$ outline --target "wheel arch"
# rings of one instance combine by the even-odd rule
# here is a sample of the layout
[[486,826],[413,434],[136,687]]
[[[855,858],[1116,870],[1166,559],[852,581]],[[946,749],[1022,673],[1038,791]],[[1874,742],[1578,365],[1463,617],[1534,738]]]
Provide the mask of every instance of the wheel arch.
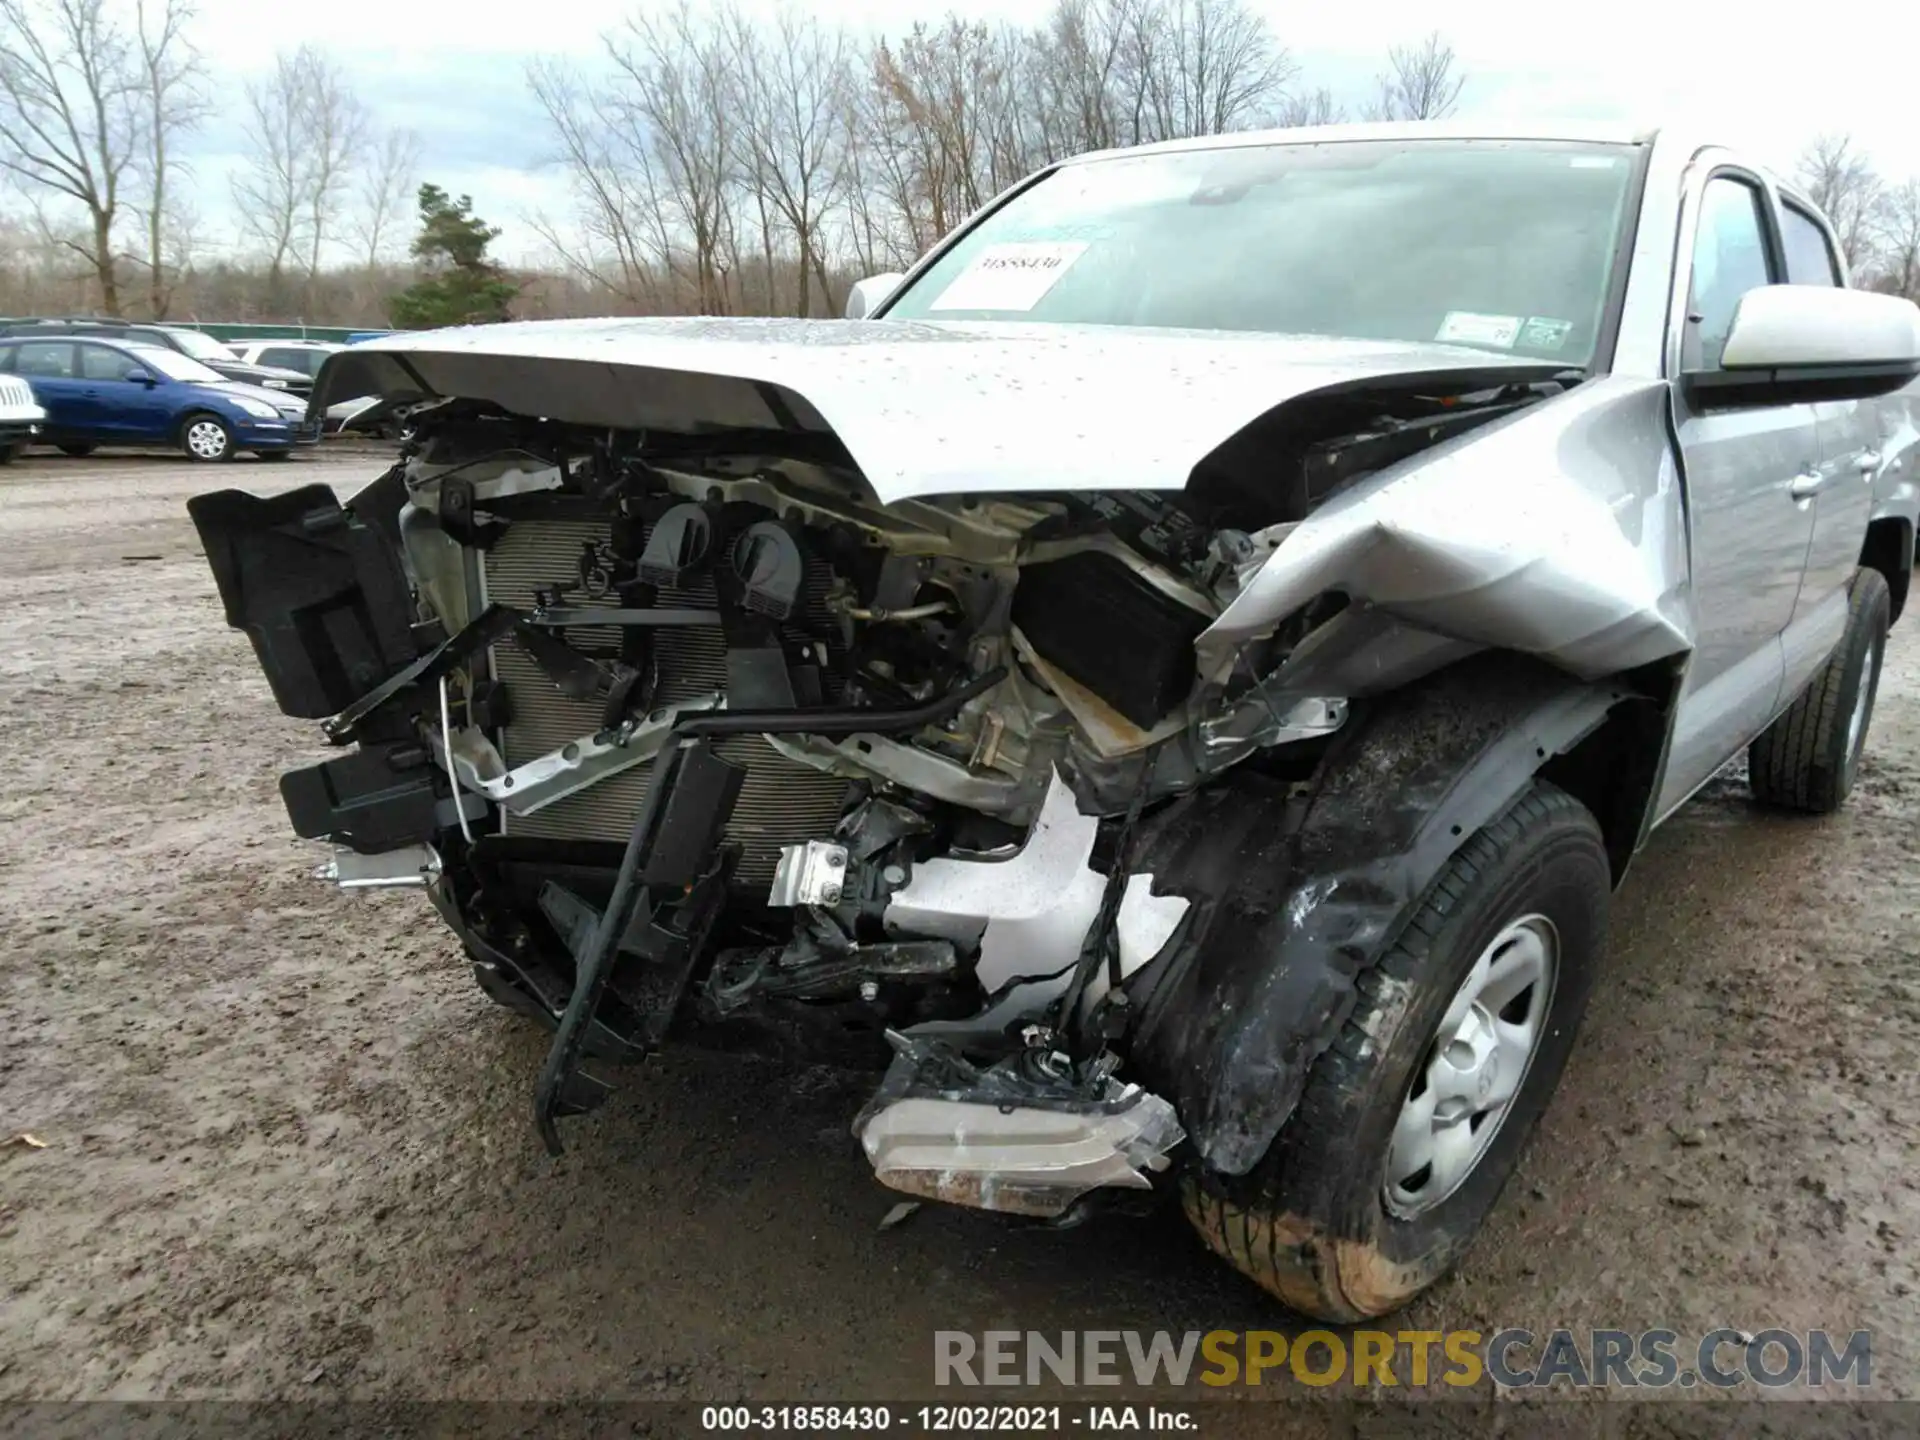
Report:
[[1872,520],[1868,525],[1859,561],[1860,567],[1876,570],[1886,579],[1890,593],[1890,624],[1899,620],[1909,591],[1915,560],[1915,531],[1913,523],[1903,516],[1891,515]]
[[1216,1173],[1244,1176],[1259,1162],[1297,1103],[1310,1069],[1353,1012],[1356,979],[1393,945],[1435,878],[1467,839],[1510,807],[1538,777],[1554,782],[1588,805],[1601,825],[1616,885],[1645,834],[1665,752],[1678,671],[1665,666],[1599,683],[1582,682],[1542,662],[1508,652],[1484,652],[1359,707],[1304,786],[1236,774],[1170,804],[1145,823],[1132,869],[1152,875],[1155,892],[1181,894],[1193,902],[1180,932],[1130,986],[1136,1014],[1131,1055],[1138,1079],[1174,1101],[1201,1160]]

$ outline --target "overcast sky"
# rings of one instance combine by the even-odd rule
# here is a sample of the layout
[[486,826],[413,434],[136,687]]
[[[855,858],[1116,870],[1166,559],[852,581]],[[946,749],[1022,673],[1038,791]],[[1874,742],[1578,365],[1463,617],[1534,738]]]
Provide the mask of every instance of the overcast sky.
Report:
[[[1328,87],[1351,107],[1366,97],[1389,44],[1417,39],[1439,22],[1469,78],[1460,111],[1463,116],[1531,114],[1698,125],[1784,169],[1808,140],[1821,131],[1851,131],[1890,176],[1920,173],[1920,120],[1916,119],[1915,49],[1920,39],[1920,7],[1899,2],[1874,12],[1840,8],[1824,13],[1683,0],[1617,0],[1604,7],[1483,0],[1442,10],[1404,0],[1314,5],[1253,0],[1301,65],[1301,84]],[[565,213],[566,190],[523,76],[527,58],[541,53],[595,60],[599,37],[632,9],[632,0],[551,0],[543,5],[484,0],[329,0],[322,5],[268,6],[257,0],[200,0],[199,38],[225,110],[196,142],[195,181],[210,241],[231,223],[226,174],[238,145],[242,84],[271,66],[274,52],[310,41],[328,47],[350,72],[361,97],[382,124],[412,126],[424,139],[423,178],[474,196],[477,211],[507,231],[499,248],[508,260],[532,259],[538,246],[525,221],[532,212]],[[948,12],[1031,24],[1045,0],[799,0],[822,15],[892,32]]]

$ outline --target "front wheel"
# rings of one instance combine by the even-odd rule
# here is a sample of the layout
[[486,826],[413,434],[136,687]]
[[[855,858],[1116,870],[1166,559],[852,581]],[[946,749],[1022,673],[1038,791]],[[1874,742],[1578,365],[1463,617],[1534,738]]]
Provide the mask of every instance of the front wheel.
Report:
[[1571,1048],[1604,945],[1612,876],[1599,828],[1585,807],[1557,787],[1538,781],[1505,814],[1472,837],[1443,870],[1395,946],[1356,982],[1355,1010],[1331,1047],[1315,1062],[1300,1103],[1261,1163],[1243,1179],[1190,1170],[1183,1186],[1187,1214],[1207,1245],[1292,1308],[1321,1319],[1349,1324],[1397,1310],[1443,1276],[1464,1253],[1518,1162],[1520,1150],[1553,1093]]
[[190,416],[183,425],[181,431],[181,446],[188,458],[198,462],[215,463],[229,460],[233,454],[233,442],[231,433],[223,422],[213,415],[202,413]]

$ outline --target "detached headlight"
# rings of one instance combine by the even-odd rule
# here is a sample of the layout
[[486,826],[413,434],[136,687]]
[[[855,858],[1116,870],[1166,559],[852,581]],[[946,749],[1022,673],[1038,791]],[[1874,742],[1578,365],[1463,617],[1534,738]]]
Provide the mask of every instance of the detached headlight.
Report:
[[249,415],[258,419],[277,420],[281,418],[279,410],[269,403],[247,397],[234,397],[232,402]]

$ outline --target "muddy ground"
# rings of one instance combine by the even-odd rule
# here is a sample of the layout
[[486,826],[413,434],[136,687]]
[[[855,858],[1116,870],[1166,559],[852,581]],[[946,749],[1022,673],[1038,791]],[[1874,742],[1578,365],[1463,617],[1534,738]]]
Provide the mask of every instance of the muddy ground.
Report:
[[[603,1112],[569,1125],[570,1152],[550,1161],[529,1127],[529,1096],[546,1038],[485,1002],[422,898],[344,896],[308,878],[320,851],[289,836],[275,786],[280,770],[323,756],[314,727],[278,715],[242,636],[226,628],[181,502],[215,483],[274,490],[320,478],[350,488],[382,463],[363,453],[207,470],[170,458],[30,458],[0,473],[0,932],[0,1131],[44,1140],[0,1149],[0,1399],[249,1397],[841,1399],[929,1395],[935,1329],[1284,1328],[1293,1322],[1203,1252],[1176,1217],[1018,1232],[976,1214],[927,1210],[882,1233],[889,1204],[846,1129],[866,1082],[825,1072],[789,1075],[718,1057],[674,1053],[631,1073]],[[1911,619],[1893,640],[1861,787],[1843,815],[1812,821],[1760,815],[1729,773],[1656,837],[1618,901],[1614,955],[1558,1099],[1467,1266],[1398,1322],[1401,1328],[1873,1329],[1875,1392],[1919,1399],[1920,974],[1915,937],[1920,848],[1920,635]]]

